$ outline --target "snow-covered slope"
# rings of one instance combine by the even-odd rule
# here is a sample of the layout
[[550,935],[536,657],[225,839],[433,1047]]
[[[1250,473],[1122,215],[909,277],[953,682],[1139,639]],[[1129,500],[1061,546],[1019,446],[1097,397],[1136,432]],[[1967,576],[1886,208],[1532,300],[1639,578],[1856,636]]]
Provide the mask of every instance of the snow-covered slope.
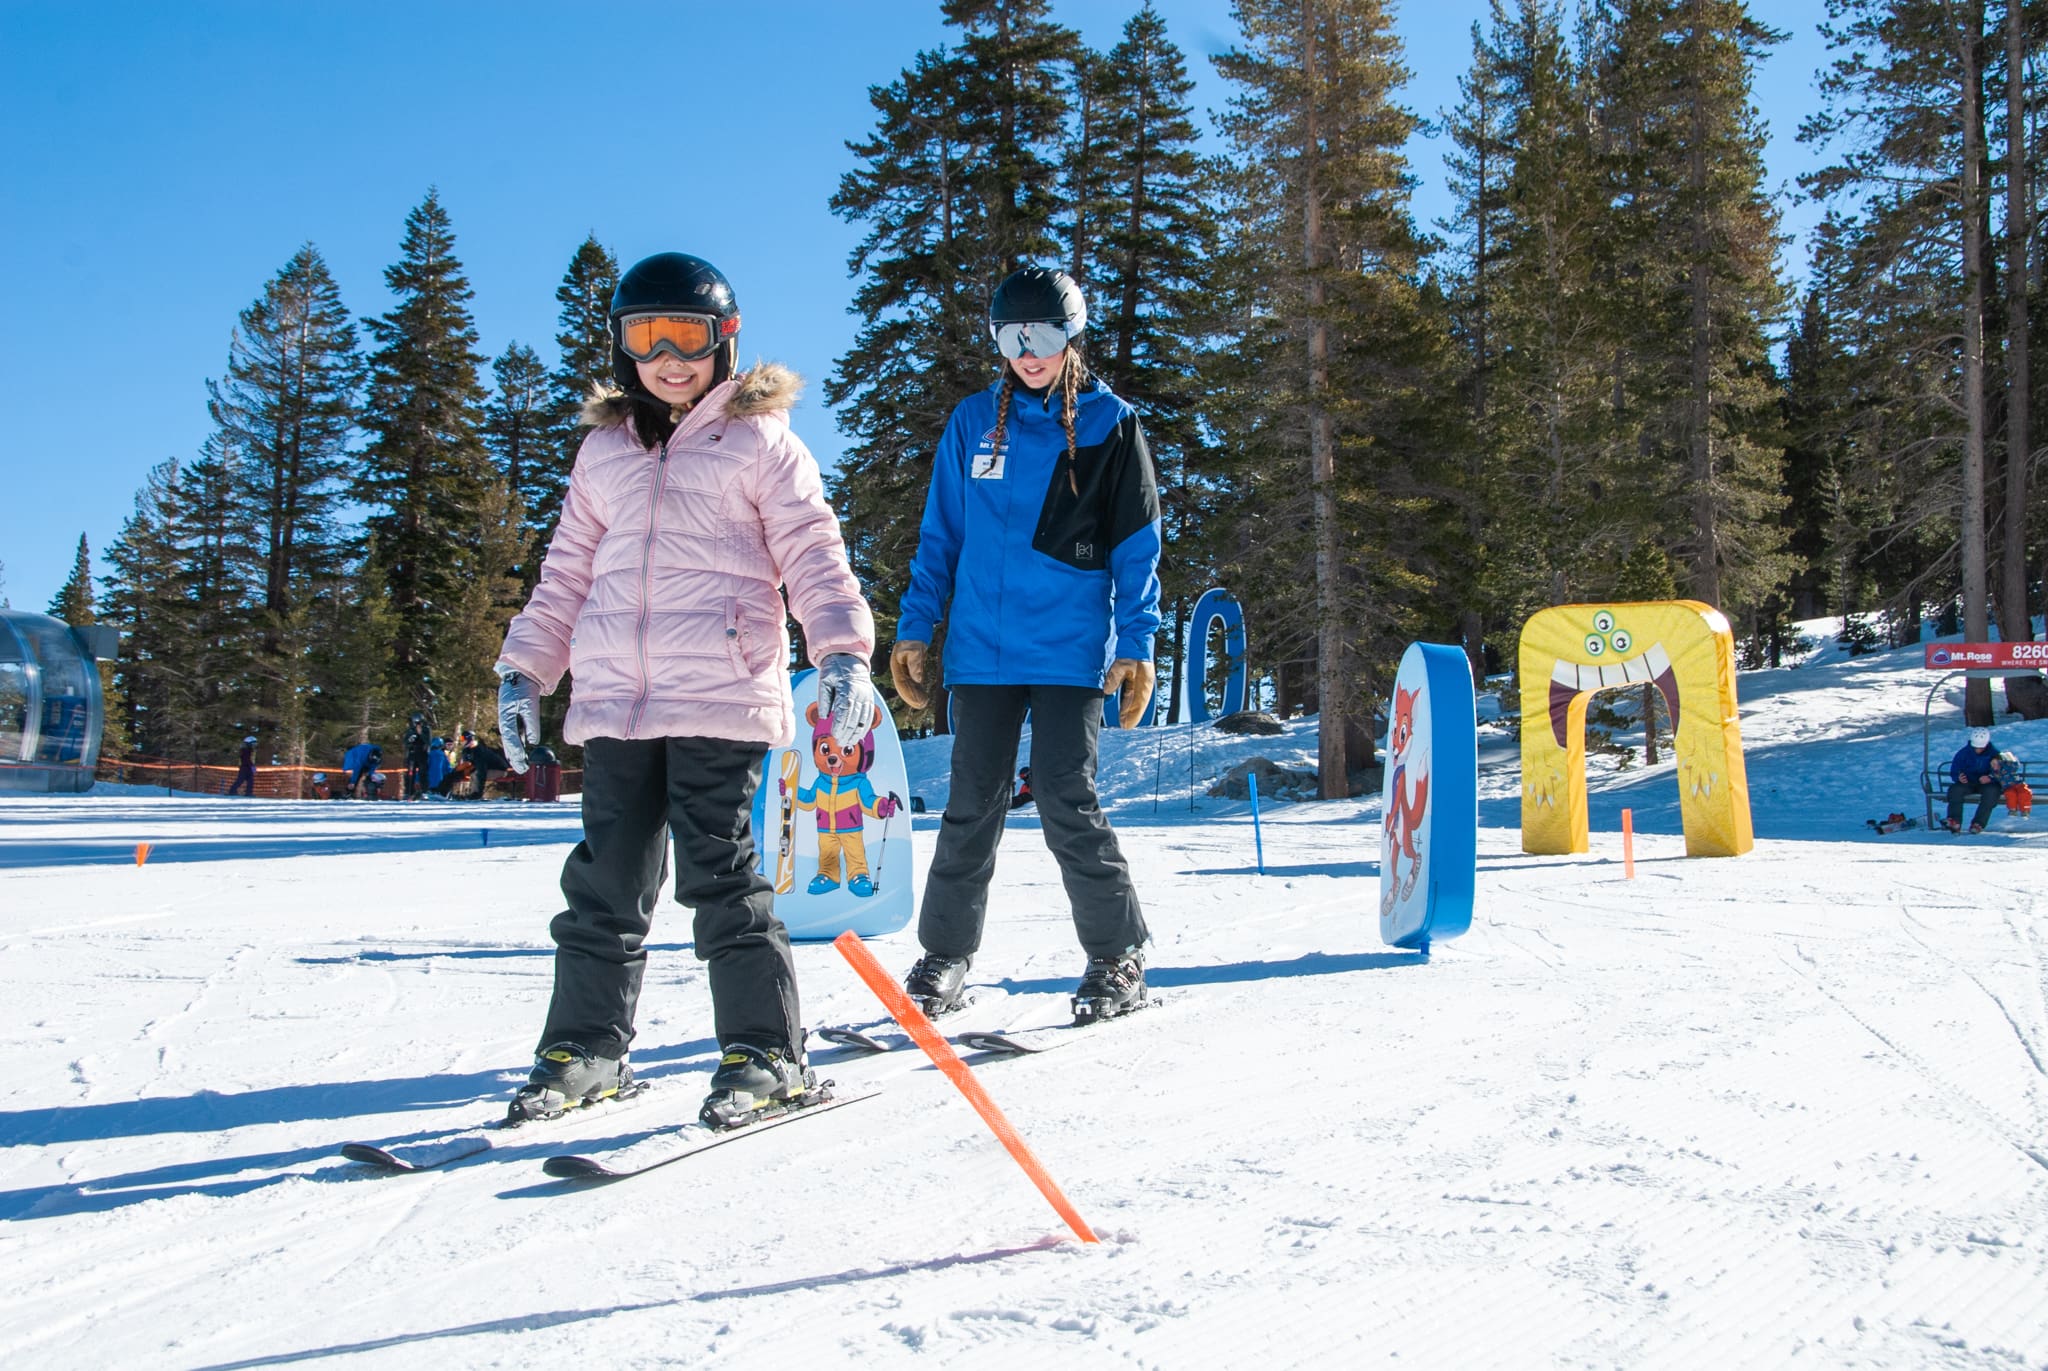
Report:
[[[1670,769],[1596,763],[1591,855],[1540,859],[1519,852],[1513,743],[1488,730],[1478,910],[1471,932],[1424,961],[1376,940],[1377,800],[1268,807],[1258,875],[1247,808],[1198,794],[1234,759],[1311,764],[1310,725],[1273,740],[1166,730],[1105,738],[1104,787],[1155,932],[1151,978],[1167,1005],[981,1077],[1104,1242],[1078,1245],[944,1079],[909,1055],[830,1067],[843,1082],[887,1080],[883,1097],[614,1187],[574,1189],[541,1176],[538,1160],[689,1117],[714,1057],[703,978],[676,907],[658,922],[635,1063],[657,1086],[639,1101],[424,1176],[375,1177],[332,1153],[344,1138],[414,1136],[494,1115],[531,1052],[551,973],[546,931],[573,807],[382,807],[119,797],[0,801],[0,1042],[0,1328],[22,1364],[52,1368],[858,1366],[2048,1367],[2048,819],[2008,820],[1982,839],[1870,832],[1866,817],[1920,809],[1916,784],[1926,672],[1905,652],[1744,675],[1740,685],[1759,848],[1740,860],[1684,859]],[[984,1024],[1052,1019],[1081,968],[1056,871],[1028,810],[1013,816],[977,976]],[[828,945],[798,954],[810,1022],[869,1020],[878,1006]],[[945,739],[907,748],[927,845],[944,793]],[[2048,758],[2048,723],[1999,729],[2003,746]],[[1624,805],[1637,821],[1637,880],[1623,880],[1617,830]],[[917,951],[910,931],[871,945],[899,973]]]

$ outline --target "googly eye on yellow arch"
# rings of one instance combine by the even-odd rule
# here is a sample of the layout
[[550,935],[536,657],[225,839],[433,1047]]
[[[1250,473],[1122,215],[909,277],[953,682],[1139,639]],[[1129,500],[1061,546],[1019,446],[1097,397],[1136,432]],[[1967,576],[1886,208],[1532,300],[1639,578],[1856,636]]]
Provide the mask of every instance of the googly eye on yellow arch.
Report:
[[[1732,633],[1726,617],[1707,604],[1685,600],[1600,606],[1558,606],[1538,612],[1523,627],[1520,649],[1523,778],[1544,783],[1523,786],[1523,850],[1538,855],[1589,851],[1585,763],[1585,718],[1590,697],[1598,691],[1651,687],[1661,694],[1672,723],[1681,815],[1688,856],[1729,856],[1750,851],[1753,839],[1735,695]],[[1624,611],[1630,626],[1617,626]]]

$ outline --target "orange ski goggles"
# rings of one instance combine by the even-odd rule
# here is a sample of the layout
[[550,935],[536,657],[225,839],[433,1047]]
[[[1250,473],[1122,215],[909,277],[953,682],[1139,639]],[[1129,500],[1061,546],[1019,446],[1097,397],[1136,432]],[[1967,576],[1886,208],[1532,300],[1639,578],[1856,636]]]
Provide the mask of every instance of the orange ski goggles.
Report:
[[723,317],[701,314],[664,312],[626,315],[615,322],[619,344],[629,357],[638,362],[647,362],[664,352],[683,360],[697,360],[711,355],[727,340],[737,335],[741,327],[740,316]]

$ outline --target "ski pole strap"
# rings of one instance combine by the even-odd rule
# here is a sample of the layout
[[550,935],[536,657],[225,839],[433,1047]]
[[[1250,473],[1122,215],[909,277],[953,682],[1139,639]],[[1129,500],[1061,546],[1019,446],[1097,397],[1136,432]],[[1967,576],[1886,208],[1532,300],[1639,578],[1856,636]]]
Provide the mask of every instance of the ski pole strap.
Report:
[[914,1040],[964,1096],[1049,1203],[1084,1244],[1099,1241],[958,1054],[855,934],[850,930],[838,936],[833,942],[855,971]]

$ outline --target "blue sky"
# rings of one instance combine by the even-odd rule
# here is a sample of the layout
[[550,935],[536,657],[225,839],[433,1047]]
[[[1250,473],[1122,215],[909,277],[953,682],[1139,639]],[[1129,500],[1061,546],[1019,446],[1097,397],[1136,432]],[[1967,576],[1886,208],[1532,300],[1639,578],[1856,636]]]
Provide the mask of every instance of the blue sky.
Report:
[[[493,3],[94,3],[0,0],[0,251],[8,273],[0,304],[0,591],[18,608],[43,609],[68,574],[81,531],[97,554],[117,533],[147,468],[169,456],[192,456],[208,432],[204,380],[221,375],[234,320],[302,241],[320,248],[358,318],[391,308],[381,272],[395,258],[405,215],[435,185],[454,222],[486,357],[519,340],[553,358],[554,290],[576,246],[592,231],[626,263],[658,250],[684,249],[712,259],[733,279],[747,320],[741,353],[786,361],[813,380],[796,429],[829,466],[843,443],[816,387],[853,338],[846,259],[859,231],[830,215],[826,201],[852,161],[842,145],[872,127],[867,87],[891,80],[919,49],[947,41],[935,0],[792,0],[780,6]],[[1791,138],[1812,105],[1824,0],[1776,0],[1761,12],[1792,36],[1763,67],[1756,97],[1771,125],[1770,176],[1785,187],[1814,157]],[[1405,99],[1424,116],[1451,106],[1485,0],[1407,0],[1398,18],[1415,76]],[[1228,0],[1155,0],[1198,81],[1197,110],[1218,109],[1230,94],[1204,58],[1235,41]],[[1104,50],[1138,0],[1055,0],[1055,15]],[[1440,144],[1419,140],[1411,151],[1424,223],[1446,212]],[[1803,233],[1818,217],[1805,204],[1788,206],[1787,229]]]

